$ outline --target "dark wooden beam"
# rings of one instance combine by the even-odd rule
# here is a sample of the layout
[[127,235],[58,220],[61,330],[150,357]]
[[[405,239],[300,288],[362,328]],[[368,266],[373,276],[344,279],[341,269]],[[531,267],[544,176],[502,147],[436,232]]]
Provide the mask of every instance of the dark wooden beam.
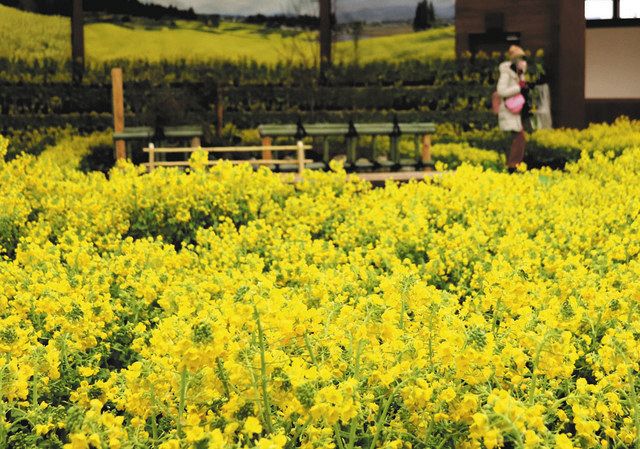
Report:
[[587,28],[619,28],[636,27],[640,27],[640,19],[616,19],[606,20],[599,19],[595,20],[587,20],[586,23]]
[[72,75],[74,83],[80,83],[82,80],[84,72],[85,59],[84,38],[84,25],[83,2],[82,0],[73,0],[72,18],[71,23],[72,30],[71,34],[72,46]]
[[332,0],[320,0],[320,59],[321,69],[323,73],[332,63]]
[[584,2],[572,0],[557,0],[557,10],[558,26],[556,40],[556,48],[558,49],[555,60],[555,84],[552,88],[556,91],[554,96],[557,100],[556,111],[556,125],[567,127],[583,128],[586,124],[585,81],[586,45],[586,26]]

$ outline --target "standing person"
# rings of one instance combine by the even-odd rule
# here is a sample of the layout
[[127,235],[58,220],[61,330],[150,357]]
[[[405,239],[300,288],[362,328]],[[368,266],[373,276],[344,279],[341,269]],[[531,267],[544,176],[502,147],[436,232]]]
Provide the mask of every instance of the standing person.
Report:
[[497,93],[501,99],[498,116],[499,120],[499,126],[502,131],[509,132],[511,136],[511,146],[507,158],[507,166],[509,173],[515,172],[519,164],[523,161],[526,143],[526,139],[523,124],[522,115],[529,89],[525,80],[525,75],[527,68],[524,51],[521,47],[514,45],[509,48],[509,60],[499,65],[500,75],[497,87]]

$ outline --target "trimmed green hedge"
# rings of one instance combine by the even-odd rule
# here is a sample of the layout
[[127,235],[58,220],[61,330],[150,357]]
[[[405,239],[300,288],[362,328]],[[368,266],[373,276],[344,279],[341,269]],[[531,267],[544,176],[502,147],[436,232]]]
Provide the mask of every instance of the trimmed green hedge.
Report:
[[[50,114],[28,114],[0,116],[0,121],[2,125],[0,129],[0,133],[5,133],[12,129],[26,129],[33,128],[62,127],[71,126],[83,132],[89,132],[99,130],[105,130],[113,126],[113,116],[109,113],[95,113]],[[129,115],[126,123],[133,124],[133,116]]]
[[[145,82],[154,85],[164,85],[177,82],[196,83],[215,83],[228,86],[262,85],[267,86],[310,86],[318,83],[318,68],[301,65],[279,64],[274,65],[260,64],[253,61],[223,61],[195,62],[186,60],[153,62],[142,60],[118,60],[107,63],[88,64],[83,83],[87,85],[110,85],[110,72],[113,67],[122,67],[127,82]],[[476,85],[494,85],[497,80],[497,66],[501,60],[487,57],[478,57],[474,59],[462,58],[455,60],[421,60],[394,62],[382,61],[359,65],[339,64],[331,68],[326,74],[326,84],[332,86],[447,85],[465,83]],[[71,83],[71,70],[69,62],[49,59],[31,61],[13,58],[0,58],[0,84]],[[542,54],[531,57],[530,71],[535,78],[542,72]]]
[[[308,111],[380,110],[409,111],[413,110],[432,111],[487,111],[487,88],[479,86],[468,87],[460,85],[449,86],[375,87],[325,87],[315,86],[308,88],[296,87],[260,86],[226,87],[220,91],[225,110],[230,112],[245,111],[275,112]],[[16,86],[0,85],[0,115],[95,113],[110,113],[112,108],[111,86],[77,86],[61,84],[46,85],[22,85]],[[217,95],[216,88],[199,83],[173,85],[159,88],[140,83],[130,83],[125,86],[125,99],[128,112],[143,114],[155,97],[162,96],[186,102],[188,107],[212,112]]]
[[[488,108],[490,95],[496,82],[498,60],[489,58],[449,60],[406,61],[401,63],[379,62],[359,66],[337,65],[328,72],[325,84],[319,85],[317,69],[312,67],[281,65],[268,66],[249,62],[229,62],[193,63],[185,61],[150,63],[146,61],[119,61],[112,64],[89,65],[83,84],[74,85],[69,82],[67,63],[53,60],[28,61],[0,59],[0,116],[2,129],[32,126],[38,127],[71,125],[83,131],[101,130],[111,126],[111,90],[110,71],[112,66],[122,66],[125,74],[125,105],[128,125],[151,125],[209,124],[217,120],[216,106],[220,100],[225,110],[224,121],[242,128],[252,128],[264,122],[294,122],[301,118],[306,121],[391,120],[396,114],[400,120],[454,122],[467,129],[492,127],[495,121]],[[537,77],[542,69],[539,60],[534,58],[533,76]]]
[[48,147],[52,146],[64,139],[68,138],[77,133],[77,130],[71,127],[65,127],[63,128],[57,127],[37,128],[32,126],[24,129],[9,129],[2,134],[9,139],[9,145],[7,150],[6,159],[10,160],[23,153],[38,155]]

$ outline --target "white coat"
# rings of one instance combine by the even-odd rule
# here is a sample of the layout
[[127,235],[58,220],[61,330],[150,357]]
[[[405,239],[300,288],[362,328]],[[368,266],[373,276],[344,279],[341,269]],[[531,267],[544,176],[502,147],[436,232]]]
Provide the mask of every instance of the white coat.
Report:
[[522,118],[520,114],[515,114],[509,111],[505,104],[505,99],[515,96],[521,92],[519,81],[525,77],[521,77],[511,68],[512,63],[508,61],[503,63],[499,67],[500,71],[500,75],[497,87],[497,93],[502,99],[498,116],[499,128],[503,131],[508,131],[519,132],[523,130]]

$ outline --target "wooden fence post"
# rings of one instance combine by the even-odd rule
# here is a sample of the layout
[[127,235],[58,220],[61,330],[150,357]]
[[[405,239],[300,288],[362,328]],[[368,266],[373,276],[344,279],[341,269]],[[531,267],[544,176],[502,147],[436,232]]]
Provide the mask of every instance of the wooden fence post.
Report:
[[305,168],[305,149],[304,142],[300,139],[297,143],[297,149],[298,169],[298,173],[301,177]]
[[[122,68],[113,68],[111,72],[112,80],[113,113],[114,123],[114,132],[118,133],[124,131],[124,103],[123,80]],[[124,140],[117,140],[115,143],[115,154],[116,160],[125,159],[126,157],[126,148]]]
[[262,159],[266,160],[271,159],[272,159],[272,151],[268,148],[272,146],[272,138],[270,137],[264,137],[262,140],[262,148],[263,146],[262,155]]
[[149,148],[148,146],[149,152],[149,170],[150,174],[154,170],[155,166],[155,146],[153,143],[149,143]]
[[431,136],[427,134],[426,133],[423,137],[422,152],[422,163],[425,164],[432,164],[431,147],[432,147]]

